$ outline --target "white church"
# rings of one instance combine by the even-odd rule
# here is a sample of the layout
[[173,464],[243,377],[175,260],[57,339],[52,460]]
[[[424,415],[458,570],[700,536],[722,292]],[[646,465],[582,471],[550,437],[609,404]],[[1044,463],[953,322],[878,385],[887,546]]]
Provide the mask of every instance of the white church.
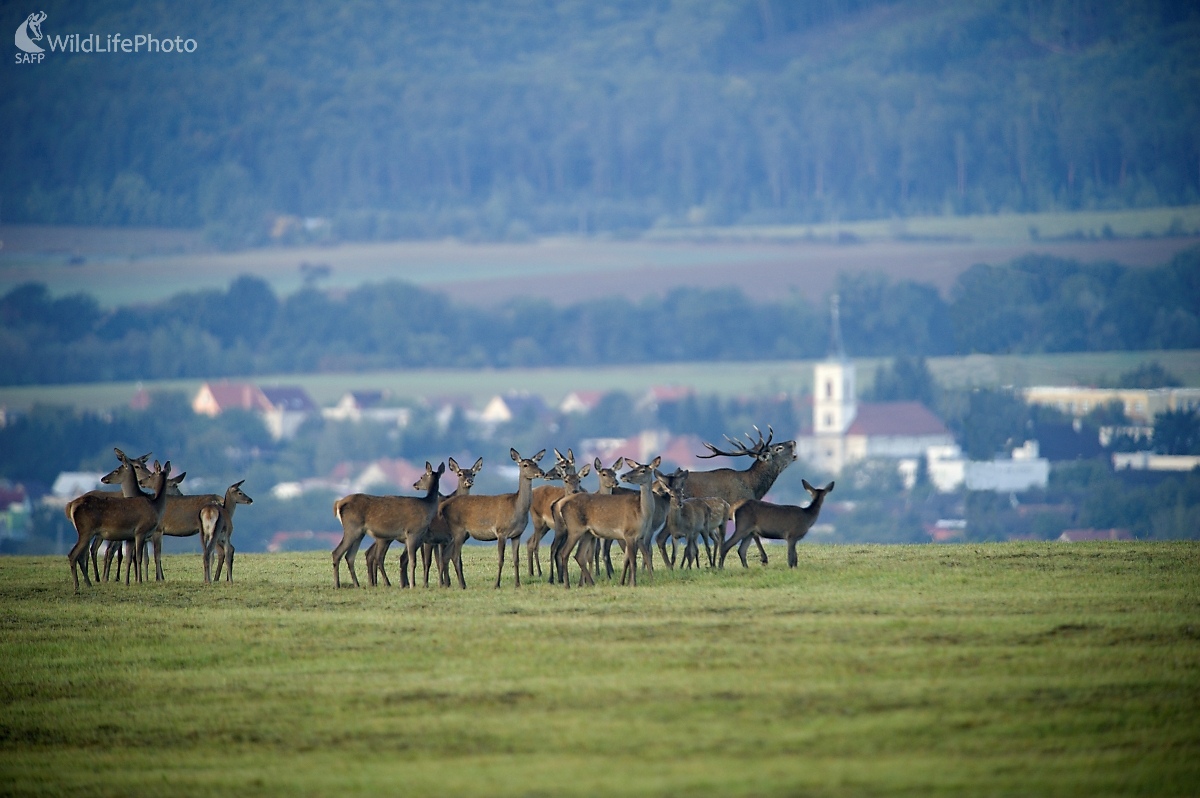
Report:
[[849,464],[870,459],[924,458],[930,447],[955,446],[955,441],[943,422],[922,403],[914,401],[888,402],[860,402],[856,395],[856,367],[846,356],[841,338],[838,304],[835,294],[832,312],[833,340],[829,357],[815,365],[812,424],[797,437],[797,455],[810,465],[827,473],[836,474]]

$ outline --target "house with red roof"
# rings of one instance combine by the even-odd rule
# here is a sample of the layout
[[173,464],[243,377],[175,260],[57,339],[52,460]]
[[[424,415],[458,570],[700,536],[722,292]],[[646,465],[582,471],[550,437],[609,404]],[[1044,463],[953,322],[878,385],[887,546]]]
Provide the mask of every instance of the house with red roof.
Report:
[[316,404],[305,390],[297,386],[277,386],[261,388],[251,383],[220,381],[204,383],[193,399],[192,408],[195,413],[214,417],[230,410],[242,410],[252,412],[260,416],[271,435],[277,440],[294,436],[301,424],[312,415],[318,412]]

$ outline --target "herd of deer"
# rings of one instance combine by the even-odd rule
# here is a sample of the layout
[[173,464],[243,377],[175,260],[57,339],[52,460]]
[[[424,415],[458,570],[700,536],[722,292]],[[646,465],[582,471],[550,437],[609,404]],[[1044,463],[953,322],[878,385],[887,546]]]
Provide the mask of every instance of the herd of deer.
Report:
[[[459,478],[455,494],[443,497],[438,488],[447,467],[427,465],[413,488],[424,496],[376,496],[358,493],[337,500],[333,510],[343,529],[343,537],[332,553],[334,586],[341,586],[340,564],[344,558],[354,586],[359,586],[354,560],[365,535],[374,538],[365,554],[369,584],[390,583],[384,564],[390,543],[401,541],[401,586],[416,585],[418,551],[423,555],[424,583],[428,587],[431,562],[436,555],[440,585],[451,585],[451,567],[460,587],[466,588],[460,552],[468,538],[497,542],[498,561],[495,588],[501,585],[507,544],[511,543],[515,585],[520,586],[519,540],[532,519],[532,534],[527,543],[528,576],[542,575],[540,544],[548,531],[554,530],[549,559],[549,580],[569,588],[568,560],[573,552],[580,570],[579,584],[594,584],[593,569],[599,570],[602,547],[607,575],[613,577],[610,549],[614,541],[624,549],[622,583],[637,584],[639,552],[648,575],[653,575],[653,543],[657,545],[668,567],[675,567],[678,540],[684,542],[681,567],[700,567],[699,544],[703,542],[710,566],[723,567],[726,555],[735,545],[744,567],[749,544],[757,543],[762,562],[768,562],[761,538],[787,541],[789,567],[797,564],[796,545],[814,523],[833,482],[820,489],[801,481],[812,497],[808,506],[777,505],[761,501],[783,470],[796,460],[795,441],[773,444],[773,430],[766,439],[756,427],[759,439],[748,444],[726,438],[732,447],[725,451],[705,442],[709,457],[749,457],[753,461],[747,470],[724,469],[659,473],[660,457],[644,464],[622,457],[606,469],[599,459],[577,470],[571,449],[564,455],[555,450],[556,464],[546,472],[539,467],[546,450],[527,458],[509,449],[519,473],[516,493],[482,496],[469,493],[483,460],[464,470],[450,457],[448,466]],[[597,493],[584,492],[580,481],[594,468],[600,481]],[[733,535],[725,539],[726,521],[735,521]],[[538,480],[561,481],[562,485],[532,486]],[[618,478],[623,463],[630,469]],[[637,489],[619,487],[621,480]]]
[[[101,579],[97,557],[100,541],[108,541],[104,565],[104,578],[108,579],[114,552],[119,556],[123,544],[127,585],[133,572],[139,582],[147,577],[146,542],[152,542],[157,580],[162,580],[161,549],[163,535],[185,537],[200,534],[205,582],[212,582],[211,565],[214,552],[218,555],[216,580],[227,565],[226,580],[232,581],[234,549],[231,541],[233,512],[238,504],[251,504],[253,500],[241,491],[242,481],[231,485],[223,497],[215,494],[183,495],[178,488],[187,472],[172,478],[170,462],[148,466],[149,454],[130,459],[119,449],[115,449],[120,465],[101,479],[103,483],[120,485],[121,492],[90,491],[66,504],[65,511],[79,538],[68,554],[76,593],[79,589],[79,570],[89,587],[88,562],[90,558],[97,583]],[[121,561],[118,557],[116,577],[120,577]]]
[[[532,533],[527,543],[528,574],[542,576],[540,545],[548,531],[555,532],[549,549],[549,580],[570,588],[568,561],[572,554],[580,570],[578,584],[594,584],[593,572],[602,566],[612,578],[611,546],[615,541],[624,551],[622,582],[637,585],[639,552],[648,575],[653,576],[653,545],[657,545],[667,566],[674,569],[680,540],[683,544],[681,567],[700,567],[700,543],[704,545],[709,567],[723,567],[727,553],[736,546],[744,568],[749,544],[757,543],[762,563],[768,562],[761,538],[787,541],[789,567],[797,565],[796,544],[813,525],[833,482],[819,489],[801,480],[812,498],[808,506],[777,505],[761,501],[783,470],[796,460],[795,441],[773,443],[773,431],[765,438],[758,429],[758,439],[748,444],[726,438],[732,447],[725,451],[705,442],[709,457],[750,457],[750,468],[660,473],[661,457],[644,464],[622,457],[606,469],[599,459],[577,470],[572,450],[563,455],[554,449],[556,464],[545,472],[539,466],[546,450],[527,458],[509,449],[519,473],[516,493],[474,496],[470,492],[483,459],[464,469],[451,457],[448,465],[458,478],[458,489],[448,497],[438,493],[446,465],[427,466],[413,487],[424,496],[349,495],[335,502],[334,511],[344,535],[332,554],[334,587],[341,587],[340,564],[344,558],[354,585],[360,585],[353,562],[365,535],[374,538],[365,555],[370,585],[391,584],[384,565],[390,543],[401,541],[401,586],[416,585],[418,552],[422,553],[425,586],[435,556],[440,585],[450,586],[453,574],[465,589],[461,553],[467,538],[497,542],[498,564],[495,587],[501,584],[507,544],[511,543],[515,583],[520,586],[519,540],[532,519]],[[237,482],[222,495],[182,495],[179,486],[186,474],[170,477],[171,463],[146,465],[150,454],[132,459],[116,448],[119,465],[101,481],[122,488],[120,492],[91,491],[68,503],[65,510],[79,537],[68,556],[77,593],[80,570],[89,587],[88,559],[97,583],[101,578],[98,557],[100,541],[108,542],[102,574],[107,581],[115,554],[118,581],[124,554],[126,583],[148,579],[147,543],[153,543],[156,581],[164,579],[161,562],[162,537],[200,535],[205,583],[212,581],[212,555],[217,554],[216,580],[233,578],[232,518],[237,505],[253,503]],[[594,469],[600,481],[597,493],[585,492],[581,481]],[[563,484],[533,487],[534,480],[558,481]],[[734,520],[734,533],[726,539],[727,521]]]

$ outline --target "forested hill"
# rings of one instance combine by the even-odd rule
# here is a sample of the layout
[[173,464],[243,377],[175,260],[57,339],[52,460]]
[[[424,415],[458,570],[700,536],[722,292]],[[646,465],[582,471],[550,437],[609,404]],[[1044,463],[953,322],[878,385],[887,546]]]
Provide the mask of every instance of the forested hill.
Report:
[[[0,384],[59,383],[440,366],[468,368],[816,358],[829,352],[827,314],[795,295],[778,302],[756,303],[735,291],[679,289],[635,303],[620,298],[600,299],[563,308],[535,300],[517,300],[496,309],[459,308],[442,295],[399,283],[365,285],[342,295],[306,288],[281,299],[261,279],[246,276],[222,290],[185,293],[156,304],[104,310],[88,295],[53,298],[43,285],[24,285],[0,297]],[[895,284],[876,274],[839,276],[845,347],[856,356],[1030,353],[1200,348],[1200,250],[1187,250],[1160,268],[1132,268],[1109,264],[1084,265],[1047,256],[1029,256],[1004,266],[977,265],[962,273],[946,301],[933,286],[904,281]]]
[[[344,238],[456,235],[508,238],[553,231],[639,230],[655,224],[804,221],[920,214],[1179,204],[1200,201],[1200,10],[1190,0],[832,0],[619,0],[597,3],[556,0],[357,2],[74,3],[49,0],[42,29],[48,38],[68,34],[183,36],[198,43],[193,54],[47,53],[42,63],[6,65],[0,104],[7,134],[0,138],[0,213],[6,222],[205,225],[217,240],[234,246],[263,239],[273,214],[332,218],[333,234]],[[6,25],[17,27],[33,6],[4,2]]]

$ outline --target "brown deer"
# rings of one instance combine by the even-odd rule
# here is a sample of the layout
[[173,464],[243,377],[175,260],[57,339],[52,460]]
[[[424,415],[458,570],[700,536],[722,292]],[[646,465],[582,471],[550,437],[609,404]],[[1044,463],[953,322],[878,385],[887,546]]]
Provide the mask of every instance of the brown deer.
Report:
[[425,472],[413,487],[418,490],[427,490],[424,497],[394,496],[374,496],[360,493],[343,497],[334,503],[334,512],[343,528],[343,537],[332,553],[332,562],[335,587],[340,587],[340,561],[345,558],[348,570],[355,586],[360,586],[354,567],[354,558],[364,536],[369,533],[376,539],[404,540],[407,548],[408,560],[405,567],[412,567],[412,583],[415,584],[416,566],[415,552],[421,545],[438,508],[439,499],[438,486],[446,465],[442,462],[435,471],[428,461]]
[[[734,508],[735,532],[722,546],[720,554],[720,566],[723,567],[726,554],[734,546],[744,541],[749,535],[756,534],[768,539],[788,541],[788,567],[797,567],[796,545],[817,520],[826,495],[833,490],[834,485],[832,481],[823,488],[815,488],[805,480],[801,480],[804,488],[811,494],[811,501],[807,506],[777,505],[757,500],[745,500]],[[747,567],[744,549],[738,548],[743,567]]]
[[[427,588],[432,556],[436,554],[439,582],[443,586],[450,586],[447,545],[451,542],[443,521],[435,514],[422,546],[422,560],[424,568],[424,584]],[[377,584],[377,577],[372,568],[373,564],[387,587],[391,584],[384,567],[384,558],[391,541],[383,540],[371,545],[366,552],[369,584]],[[449,470],[456,474],[458,482],[452,496],[469,495],[475,479],[483,465],[483,457],[478,458],[471,468],[465,470],[451,456],[448,460]],[[403,550],[400,555],[402,567],[401,586],[407,588],[407,550]],[[439,496],[439,504],[444,501],[450,496]],[[373,563],[372,551],[378,552]]]
[[[528,576],[532,579],[536,575],[540,577],[542,573],[540,558],[540,543],[548,531],[553,528],[552,505],[568,493],[565,483],[563,486],[555,485],[542,485],[533,489],[530,511],[532,533],[526,544],[528,565]],[[573,452],[570,448],[565,457],[555,448],[556,465],[545,473],[545,479],[565,481],[568,475],[575,475],[576,470]],[[550,583],[554,581],[554,560],[551,556],[550,567]]]
[[[561,522],[566,530],[566,539],[558,551],[560,575],[565,575],[567,556],[578,547],[575,558],[581,569],[581,583],[594,584],[590,566],[591,553],[589,545],[578,545],[591,539],[618,539],[624,542],[625,548],[624,572],[629,575],[629,583],[636,586],[637,568],[637,551],[646,550],[645,541],[654,523],[656,500],[652,487],[661,457],[647,464],[640,464],[628,459],[631,470],[622,477],[624,481],[640,486],[637,495],[578,494],[563,502],[560,509]],[[561,580],[565,587],[570,588],[570,578]]]
[[510,448],[510,458],[518,464],[519,474],[518,490],[514,493],[481,496],[473,495],[448,498],[437,512],[446,522],[451,538],[451,557],[461,589],[466,587],[461,558],[463,546],[468,536],[483,541],[497,541],[498,565],[495,587],[500,588],[507,541],[512,541],[513,567],[516,587],[520,586],[519,540],[528,523],[530,506],[532,501],[532,481],[546,476],[537,464],[545,454],[544,448],[531,458],[522,458],[516,450]]
[[[726,437],[733,449],[726,452],[709,443],[703,444],[712,454],[699,456],[703,459],[720,456],[731,457],[747,456],[754,460],[749,468],[741,471],[729,468],[689,472],[684,488],[685,498],[715,497],[722,499],[732,507],[738,502],[748,499],[762,499],[770,489],[780,474],[797,458],[795,440],[772,445],[773,429],[769,427],[769,436],[764,440],[761,430],[755,427],[759,439],[750,446]],[[759,538],[754,536],[754,541],[758,544],[761,560],[764,564],[769,560]],[[724,531],[722,527],[717,544],[724,545]]]
[[[582,479],[591,473],[591,465],[585,463],[578,473],[571,471],[562,473],[563,487],[561,496],[550,505],[547,513],[551,519],[549,527],[555,530],[555,534],[552,540],[548,566],[549,570],[548,584],[553,584],[556,579],[557,563],[555,543],[559,542],[558,519],[560,518],[559,509],[562,503],[574,495],[587,492],[582,485]],[[558,578],[562,578],[561,573]]]
[[[688,472],[679,468],[675,473],[665,477],[670,502],[664,526],[656,536],[655,541],[668,567],[674,569],[676,554],[676,540],[684,540],[684,550],[682,567],[699,567],[698,540],[705,537],[714,525],[714,511],[719,512],[719,523],[723,524],[728,510],[722,499],[689,499],[684,497],[683,490]],[[672,553],[668,555],[665,544],[668,539],[672,541]]]
[[[114,470],[101,477],[101,483],[120,486],[120,495],[129,498],[143,495],[138,478],[138,468],[144,469],[151,453],[135,458],[129,458],[118,448],[113,449],[120,463]],[[121,566],[121,550],[129,545],[126,541],[107,541],[106,545],[104,571],[104,581],[108,581],[110,576],[110,567],[114,554],[118,555],[117,578],[119,582]],[[96,538],[91,545],[90,552],[96,583],[101,580],[98,564],[97,552],[101,538]],[[111,491],[89,491],[90,494],[113,496]],[[134,559],[132,553],[124,559],[131,564]]]
[[[165,485],[170,472],[170,461],[160,467],[156,461],[151,472],[152,494],[129,497],[100,494],[85,494],[66,504],[65,513],[77,532],[78,540],[68,555],[76,593],[79,589],[78,569],[82,570],[86,585],[92,585],[88,573],[88,558],[93,540],[100,538],[106,540],[133,541],[132,566],[141,582],[141,573],[138,553],[144,540],[157,526],[166,504]],[[130,567],[126,566],[126,584],[130,582]]]
[[[594,461],[593,466],[599,480],[597,495],[627,494],[636,495],[639,491],[620,486],[620,477],[617,472],[623,467],[624,457],[618,457],[611,467],[605,468],[598,456]],[[555,533],[551,545],[550,558],[552,567],[550,582],[554,581],[554,567],[559,561],[559,551],[566,542],[567,530],[561,518],[561,507],[571,496],[566,495],[552,506],[553,526]],[[611,578],[613,574],[611,555],[612,539],[603,540],[603,553],[607,574]],[[594,570],[598,572],[600,568],[601,546],[592,545],[594,560]],[[569,577],[567,573],[563,572],[558,575],[560,581]]]
[[217,552],[218,558],[215,579],[219,582],[223,566],[228,562],[225,580],[231,582],[235,549],[231,541],[233,529],[233,514],[238,504],[252,504],[253,500],[241,490],[242,480],[230,486],[226,491],[223,502],[207,504],[199,510],[200,532],[203,555],[204,579],[205,583],[211,583],[211,565],[214,548]]

